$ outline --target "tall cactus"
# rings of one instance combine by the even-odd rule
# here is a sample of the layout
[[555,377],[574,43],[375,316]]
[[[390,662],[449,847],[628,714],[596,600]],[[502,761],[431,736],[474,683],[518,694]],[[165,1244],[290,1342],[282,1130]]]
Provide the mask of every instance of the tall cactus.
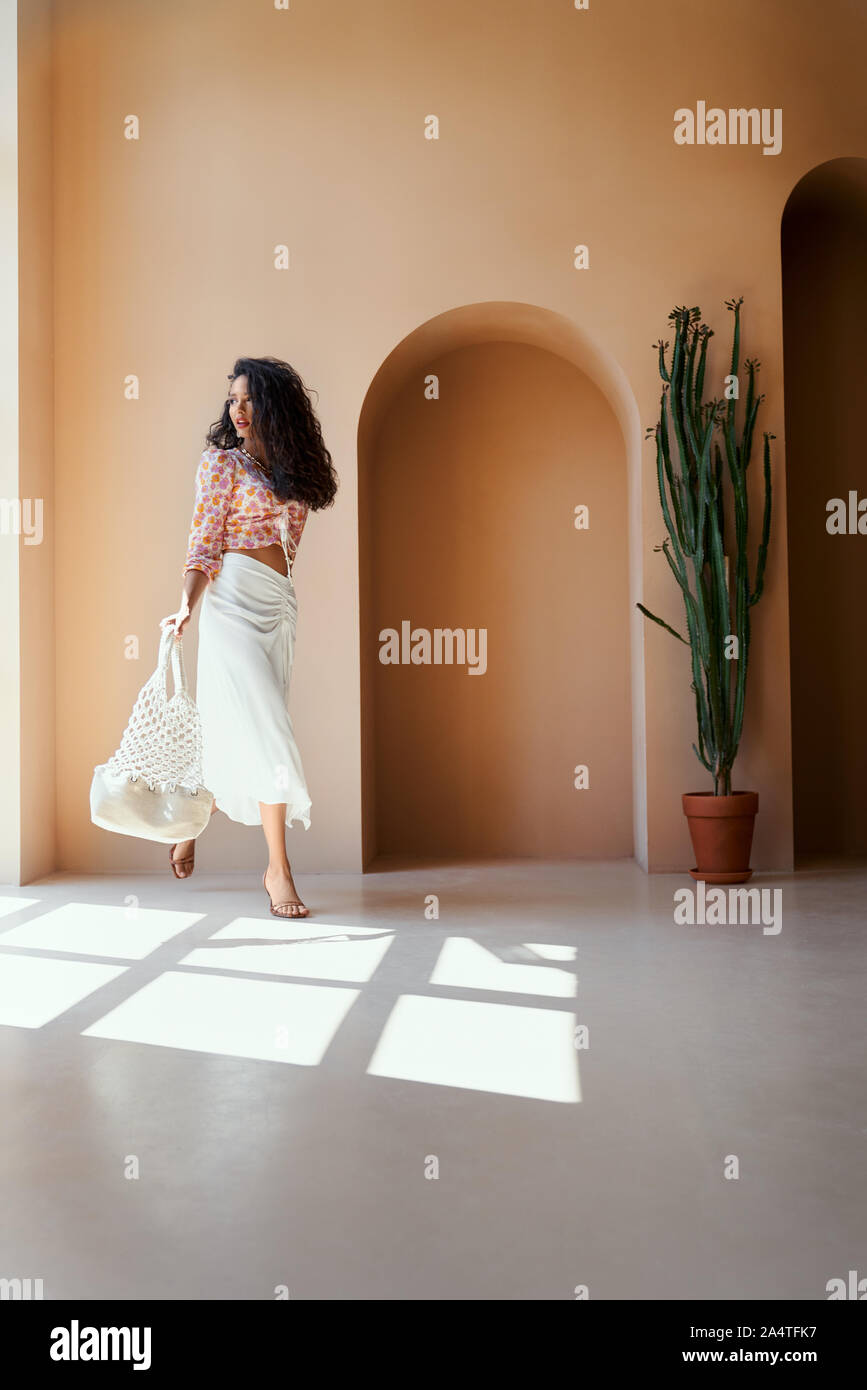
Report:
[[[688,639],[639,603],[640,611],[690,648],[699,742],[692,747],[700,761],[714,777],[714,796],[731,794],[731,773],[741,739],[750,642],[750,611],[763,592],[771,519],[770,433],[764,433],[764,514],[752,584],[748,564],[749,521],[747,475],[758,408],[765,396],[756,394],[755,381],[760,363],[746,358],[747,385],[740,436],[736,420],[740,385],[740,299],[725,301],[734,318],[730,376],[724,399],[703,400],[708,343],[714,331],[701,321],[700,308],[676,307],[668,317],[674,324],[675,337],[670,362],[666,358],[669,342],[656,343],[662,387],[659,423],[647,430],[647,438],[655,437],[659,496],[668,536],[656,550],[662,550],[683,594]],[[734,565],[727,563],[725,539],[725,471],[731,482]]]

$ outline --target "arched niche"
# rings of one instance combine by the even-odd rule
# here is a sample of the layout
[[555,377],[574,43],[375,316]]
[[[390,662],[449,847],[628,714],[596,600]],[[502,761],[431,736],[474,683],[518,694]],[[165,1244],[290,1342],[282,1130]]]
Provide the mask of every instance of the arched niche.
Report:
[[[620,368],[563,315],[533,305],[501,302],[461,306],[438,315],[409,332],[383,362],[367,393],[358,428],[359,483],[363,861],[366,868],[382,855],[448,860],[484,857],[607,858],[633,854],[646,869],[647,853],[642,619],[633,605],[641,593],[639,426],[635,401]],[[431,657],[385,664],[380,660],[385,630],[404,636],[403,622],[431,636]],[[487,630],[487,672],[470,675],[471,660],[436,663],[436,634],[450,629],[452,654],[460,657],[458,633],[477,640]],[[590,769],[590,793],[572,786],[572,767],[585,763]],[[576,532],[571,513],[582,503],[590,506],[590,530]]]
[[[867,475],[862,418],[867,337],[867,159],[839,158],[814,168],[799,181],[786,202],[781,225],[791,670],[794,849],[796,865],[831,856],[867,854],[867,801],[864,796],[867,751],[863,714],[867,705],[867,649],[861,636],[867,536],[857,530],[859,515],[867,532]],[[834,498],[843,504],[846,528],[830,533],[827,525]]]

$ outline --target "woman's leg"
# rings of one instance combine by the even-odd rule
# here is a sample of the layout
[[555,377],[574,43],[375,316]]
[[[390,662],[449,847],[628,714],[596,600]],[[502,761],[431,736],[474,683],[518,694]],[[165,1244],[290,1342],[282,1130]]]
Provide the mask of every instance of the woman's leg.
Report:
[[[177,861],[186,858],[192,853],[195,840],[187,840],[176,843],[171,853],[172,860]],[[192,867],[187,864],[177,864],[177,872],[180,877],[184,877],[189,876],[192,871]],[[215,813],[217,809],[216,802],[211,807],[211,816]]]
[[299,898],[293,881],[285,843],[285,826],[286,804],[269,804],[258,802],[269,853],[269,862],[265,877],[265,886],[279,915],[290,917],[307,917],[309,911]]

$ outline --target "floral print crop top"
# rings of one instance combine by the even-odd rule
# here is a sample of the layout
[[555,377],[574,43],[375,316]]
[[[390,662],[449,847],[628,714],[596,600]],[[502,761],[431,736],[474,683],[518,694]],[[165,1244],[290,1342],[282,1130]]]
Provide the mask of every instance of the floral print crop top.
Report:
[[263,479],[258,479],[250,472],[242,453],[237,449],[206,448],[201,455],[195,478],[195,500],[183,576],[191,569],[202,570],[212,582],[221,569],[223,549],[251,549],[278,543],[282,544],[290,572],[309,510],[308,504],[299,501],[279,502]]

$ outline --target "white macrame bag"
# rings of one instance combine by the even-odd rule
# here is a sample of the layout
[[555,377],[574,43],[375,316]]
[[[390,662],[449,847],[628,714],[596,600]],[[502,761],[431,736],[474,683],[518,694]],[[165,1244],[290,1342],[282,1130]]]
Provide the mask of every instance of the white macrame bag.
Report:
[[[197,838],[209,822],[214,795],[202,785],[202,740],[200,715],[187,689],[182,653],[182,637],[175,641],[174,628],[168,625],[162,632],[157,668],[139,693],[119,749],[108,762],[95,767],[90,792],[91,822],[108,831],[165,843]],[[175,690],[170,699],[167,694],[167,675],[170,652]]]

